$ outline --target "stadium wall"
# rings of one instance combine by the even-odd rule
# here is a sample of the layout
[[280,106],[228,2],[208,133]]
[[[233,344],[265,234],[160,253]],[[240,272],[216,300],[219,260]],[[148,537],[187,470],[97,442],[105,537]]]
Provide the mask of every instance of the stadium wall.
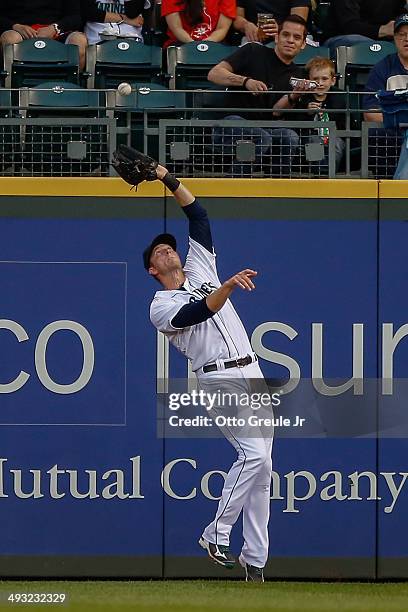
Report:
[[[225,573],[207,562],[196,542],[216,508],[223,475],[235,455],[226,442],[215,439],[160,439],[156,430],[157,371],[167,366],[171,379],[188,375],[184,360],[171,350],[166,364],[148,317],[149,304],[156,285],[142,269],[141,253],[151,236],[164,230],[175,233],[182,252],[186,242],[187,221],[158,184],[144,184],[133,194],[119,179],[26,179],[0,179],[0,234],[1,238],[0,385],[1,426],[0,477],[0,576],[225,577]],[[284,379],[296,363],[304,383],[291,405],[319,415],[319,430],[293,437],[278,434],[275,444],[270,530],[270,559],[267,576],[283,578],[407,578],[408,537],[404,520],[408,511],[407,448],[403,390],[408,361],[408,302],[406,262],[408,258],[406,183],[369,181],[186,180],[210,213],[221,279],[248,265],[260,271],[255,294],[235,293],[234,298],[267,378]],[[335,386],[355,375],[355,387],[344,393],[340,407],[322,418],[319,393],[310,381],[321,363],[326,384]],[[355,404],[355,391],[362,376],[368,391],[362,404]],[[231,546],[236,553],[240,545],[237,528]]]

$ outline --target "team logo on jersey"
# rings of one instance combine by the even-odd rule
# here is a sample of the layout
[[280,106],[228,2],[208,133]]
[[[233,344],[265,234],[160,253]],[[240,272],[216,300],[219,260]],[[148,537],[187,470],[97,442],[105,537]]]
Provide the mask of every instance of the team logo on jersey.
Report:
[[200,288],[196,288],[192,290],[193,295],[190,299],[190,303],[193,302],[197,301],[197,297],[201,299],[206,297],[215,291],[218,288],[212,283],[210,282],[206,283],[206,282],[202,284]]

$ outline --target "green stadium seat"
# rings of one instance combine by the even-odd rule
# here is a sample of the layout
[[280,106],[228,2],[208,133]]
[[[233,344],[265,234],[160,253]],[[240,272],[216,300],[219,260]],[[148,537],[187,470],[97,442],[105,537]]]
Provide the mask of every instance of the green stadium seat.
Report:
[[137,82],[162,84],[163,80],[162,71],[162,49],[156,46],[145,45],[130,39],[118,39],[111,41],[105,41],[95,45],[90,45],[87,50],[86,70],[88,77],[87,88],[116,88],[120,82]]
[[78,85],[67,82],[55,81],[47,81],[20,93],[20,102],[24,100],[26,106],[51,110],[52,109],[58,113],[59,109],[63,109],[69,114],[79,111],[84,108],[97,107],[100,105],[101,92],[97,91],[91,91],[82,88]]
[[184,44],[178,47],[174,46],[169,47],[167,51],[168,67],[170,75],[170,88],[175,89],[209,89],[220,88],[208,81],[207,76],[210,69],[235,51],[236,47],[229,46],[219,43],[208,41],[202,41],[200,42],[192,42]]
[[8,88],[31,87],[48,80],[57,80],[78,83],[79,73],[79,50],[77,45],[64,44],[55,40],[32,38],[16,44],[6,45],[3,52],[4,70],[6,74],[4,85]]
[[133,83],[133,90],[131,94],[127,96],[123,96],[116,92],[116,108],[129,109],[135,112],[150,109],[181,108],[185,106],[185,97],[183,93],[171,91],[165,86],[158,84],[153,84],[149,86],[145,83]]
[[[122,96],[115,91],[115,110],[117,115],[119,140],[123,142],[158,158],[158,128],[160,119],[169,118],[176,119],[185,117],[182,109],[186,106],[184,92],[171,91],[163,85],[155,84],[148,86],[144,83],[135,83],[131,94],[127,96]],[[147,115],[149,120],[147,125],[144,120]],[[121,138],[121,134],[125,134],[125,139]]]
[[[363,92],[368,78],[369,73],[372,67],[389,54],[395,53],[396,49],[394,43],[388,42],[376,41],[373,43],[361,43],[348,47],[337,47],[337,65],[340,73],[339,88],[350,92]],[[359,129],[362,121],[361,108],[362,96],[357,93],[349,93],[348,98],[349,106],[352,111],[351,116],[351,126],[355,129]]]
[[294,63],[298,65],[306,65],[309,61],[315,57],[319,57],[330,58],[330,53],[328,48],[324,47],[317,47],[309,45],[305,45],[307,46],[295,57]]
[[339,85],[343,89],[347,89],[350,91],[363,91],[371,68],[381,60],[388,55],[397,52],[394,43],[385,41],[376,41],[372,43],[361,43],[348,47],[337,47],[337,66],[339,71],[342,76]]
[[20,89],[20,114],[27,119],[21,126],[21,164],[27,173],[35,175],[64,176],[78,176],[95,172],[105,175],[109,173],[110,156],[115,144],[115,132],[111,135],[107,119],[108,115],[104,92],[90,91],[71,83],[50,81],[42,83],[34,88]]
[[[349,47],[341,46],[337,48],[337,64],[340,75],[339,86],[342,89],[347,91],[347,103],[350,109],[350,129],[360,130],[363,117],[362,110],[362,94],[357,92],[364,92],[369,73],[372,67],[389,54],[395,53],[396,49],[394,43],[384,41],[376,41],[372,43],[359,43]],[[361,144],[360,139],[354,138],[351,142],[351,148],[350,153],[352,166],[359,167],[361,162]]]

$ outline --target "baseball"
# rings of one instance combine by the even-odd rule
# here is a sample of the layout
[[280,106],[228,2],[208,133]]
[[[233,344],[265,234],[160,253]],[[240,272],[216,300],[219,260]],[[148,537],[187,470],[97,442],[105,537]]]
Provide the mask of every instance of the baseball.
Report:
[[122,82],[124,83],[120,83],[117,89],[119,94],[123,96],[126,96],[131,94],[132,89],[130,84],[126,82]]

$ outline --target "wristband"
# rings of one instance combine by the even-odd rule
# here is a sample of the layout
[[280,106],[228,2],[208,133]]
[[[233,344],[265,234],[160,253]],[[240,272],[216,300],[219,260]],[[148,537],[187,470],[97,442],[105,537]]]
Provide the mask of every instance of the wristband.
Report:
[[170,191],[174,193],[178,188],[180,185],[180,181],[175,177],[169,173],[168,173],[163,177],[162,182]]
[[246,88],[246,85],[247,81],[251,79],[251,77],[245,77],[244,82],[243,80],[242,87],[245,88]]

